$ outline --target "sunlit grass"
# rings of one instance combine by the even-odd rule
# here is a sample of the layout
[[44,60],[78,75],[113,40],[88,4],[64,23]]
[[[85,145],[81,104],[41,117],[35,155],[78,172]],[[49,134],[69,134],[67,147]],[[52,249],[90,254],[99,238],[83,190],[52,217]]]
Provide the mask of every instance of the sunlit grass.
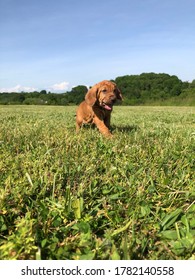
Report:
[[0,259],[49,259],[195,259],[195,201],[194,173],[195,107],[115,107],[112,117],[113,139],[104,139],[96,129],[83,128],[79,134],[75,134],[75,107],[23,106],[0,106],[0,117],[1,121],[0,132],[0,243]]

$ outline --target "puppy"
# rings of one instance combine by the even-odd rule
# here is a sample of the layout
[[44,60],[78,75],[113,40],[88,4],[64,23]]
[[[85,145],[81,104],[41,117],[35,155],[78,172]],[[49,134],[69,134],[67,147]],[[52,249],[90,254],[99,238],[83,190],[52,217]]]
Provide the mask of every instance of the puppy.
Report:
[[118,100],[122,100],[122,95],[120,91],[117,87],[115,83],[108,81],[104,80],[104,81],[98,83],[91,88],[87,93],[83,102],[79,106],[76,113],[76,131],[78,132],[82,124],[89,123],[94,123],[102,134],[107,137],[111,137],[110,126],[110,122],[111,114],[113,107],[114,103]]

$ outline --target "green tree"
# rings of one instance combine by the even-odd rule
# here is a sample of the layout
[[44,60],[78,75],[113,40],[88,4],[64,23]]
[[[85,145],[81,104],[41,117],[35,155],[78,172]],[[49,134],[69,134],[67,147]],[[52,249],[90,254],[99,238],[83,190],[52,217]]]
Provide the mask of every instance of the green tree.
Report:
[[41,96],[43,94],[47,94],[47,91],[45,90],[41,90],[40,92]]
[[77,86],[73,88],[72,89],[68,94],[68,97],[69,103],[79,104],[80,103],[83,101],[86,94],[88,90],[86,86],[80,85],[78,86]]

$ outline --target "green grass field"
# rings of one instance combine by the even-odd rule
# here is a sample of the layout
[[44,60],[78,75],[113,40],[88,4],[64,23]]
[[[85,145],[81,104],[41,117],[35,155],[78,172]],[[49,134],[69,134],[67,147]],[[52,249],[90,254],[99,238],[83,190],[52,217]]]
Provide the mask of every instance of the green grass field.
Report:
[[102,137],[98,131],[89,127],[84,127],[77,136],[75,132],[75,107],[23,106],[0,106],[0,259],[111,259],[195,259],[195,107],[115,107],[112,115],[113,139],[109,140]]

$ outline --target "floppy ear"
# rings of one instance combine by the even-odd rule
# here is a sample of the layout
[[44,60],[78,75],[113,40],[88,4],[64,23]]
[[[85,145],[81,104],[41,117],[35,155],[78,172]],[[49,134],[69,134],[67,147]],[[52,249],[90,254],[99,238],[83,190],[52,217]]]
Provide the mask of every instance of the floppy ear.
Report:
[[117,88],[116,90],[117,96],[118,101],[119,100],[123,100],[123,97],[120,90]]
[[98,87],[96,86],[94,86],[90,89],[89,89],[85,97],[85,100],[88,105],[93,106],[95,103],[97,99],[97,97]]

